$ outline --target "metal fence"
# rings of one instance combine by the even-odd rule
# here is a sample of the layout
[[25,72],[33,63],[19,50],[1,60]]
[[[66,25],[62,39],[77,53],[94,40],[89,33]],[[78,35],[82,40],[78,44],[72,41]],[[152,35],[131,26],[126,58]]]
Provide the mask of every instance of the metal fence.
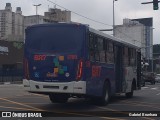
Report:
[[23,69],[7,69],[3,70],[5,69],[0,69],[0,83],[9,82],[14,83],[18,82],[22,82],[23,74]]

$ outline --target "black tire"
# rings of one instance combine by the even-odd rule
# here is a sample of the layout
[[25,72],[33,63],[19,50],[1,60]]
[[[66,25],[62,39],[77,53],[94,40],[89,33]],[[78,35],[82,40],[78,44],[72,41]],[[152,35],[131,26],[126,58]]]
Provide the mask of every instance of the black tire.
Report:
[[125,94],[126,98],[132,98],[133,96],[134,88],[134,84],[132,82],[132,85],[131,92],[129,92]]
[[104,83],[103,91],[102,98],[101,96],[98,100],[99,104],[100,105],[104,106],[108,104],[111,97],[110,93],[111,89],[110,91],[110,85],[108,81]]
[[145,81],[143,84],[143,88],[145,85]]
[[155,83],[155,81],[152,81],[151,84],[154,85]]
[[66,103],[68,101],[69,95],[65,94],[49,94],[49,97],[52,103]]
[[145,84],[145,81],[143,81],[142,85],[144,88]]

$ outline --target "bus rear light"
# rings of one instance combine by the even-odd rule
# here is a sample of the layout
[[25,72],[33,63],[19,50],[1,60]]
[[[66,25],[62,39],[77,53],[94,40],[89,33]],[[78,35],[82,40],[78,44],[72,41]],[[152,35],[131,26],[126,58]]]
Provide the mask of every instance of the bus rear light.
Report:
[[24,75],[25,79],[29,80],[30,76],[29,78],[29,71],[28,60],[26,59],[24,59]]
[[81,59],[78,64],[77,75],[77,80],[80,80],[82,76],[83,66],[83,60]]

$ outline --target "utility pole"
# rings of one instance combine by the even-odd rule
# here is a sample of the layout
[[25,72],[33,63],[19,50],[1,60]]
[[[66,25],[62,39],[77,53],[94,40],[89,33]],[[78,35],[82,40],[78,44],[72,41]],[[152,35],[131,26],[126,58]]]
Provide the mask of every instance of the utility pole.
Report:
[[36,7],[36,15],[38,15],[38,6],[41,6],[41,4],[36,4],[38,5],[32,5]]
[[151,1],[153,2],[144,2],[140,4],[149,4],[153,3],[153,10],[158,10],[159,8],[158,4],[160,1],[156,0]]
[[116,1],[118,0],[113,0],[113,36],[115,36],[115,16],[114,9],[115,11],[114,6],[115,1]]
[[113,29],[101,29],[98,31],[113,31],[113,36],[115,36],[115,29],[114,31],[115,25],[115,8],[114,10],[115,6],[114,8],[115,1],[119,1],[117,0],[113,0],[113,27],[112,25]]
[[41,6],[41,4],[36,4],[38,5],[32,5],[36,7],[36,10],[37,22],[39,25],[39,21],[38,10],[38,6]]

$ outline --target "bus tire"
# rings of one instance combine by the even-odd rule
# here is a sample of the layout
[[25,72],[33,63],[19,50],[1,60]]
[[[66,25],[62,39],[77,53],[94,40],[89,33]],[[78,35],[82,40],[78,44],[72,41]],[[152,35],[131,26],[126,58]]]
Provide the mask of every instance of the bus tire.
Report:
[[152,81],[151,84],[154,85],[155,83],[155,81]]
[[132,98],[133,96],[134,88],[134,84],[132,82],[131,92],[129,92],[125,94],[126,98]]
[[49,95],[50,101],[53,103],[66,103],[68,100],[69,96],[66,94],[56,94],[52,93],[50,94]]
[[100,97],[99,102],[100,105],[104,106],[108,104],[110,99],[110,86],[108,81],[107,80],[104,84],[102,97]]

